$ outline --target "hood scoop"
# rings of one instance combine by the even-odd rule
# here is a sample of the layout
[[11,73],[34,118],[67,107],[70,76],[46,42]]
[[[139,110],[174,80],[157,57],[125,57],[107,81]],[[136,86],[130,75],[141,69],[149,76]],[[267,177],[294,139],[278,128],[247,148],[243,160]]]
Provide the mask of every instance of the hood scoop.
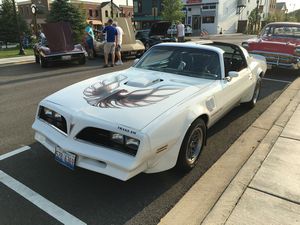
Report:
[[148,87],[161,82],[164,80],[156,76],[150,75],[144,75],[140,77],[136,77],[127,81],[125,84],[125,85],[134,87],[143,88]]

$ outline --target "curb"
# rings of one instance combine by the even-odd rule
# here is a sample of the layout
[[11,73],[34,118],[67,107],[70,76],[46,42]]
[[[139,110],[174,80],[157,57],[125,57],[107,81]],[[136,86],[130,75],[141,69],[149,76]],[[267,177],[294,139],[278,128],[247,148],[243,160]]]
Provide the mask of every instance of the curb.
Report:
[[207,224],[224,224],[235,207],[241,196],[267,156],[287,123],[300,103],[300,77],[292,83],[252,125],[244,132],[222,156],[192,187],[181,199],[161,220],[159,225],[178,225],[187,224],[192,225]]
[[30,56],[24,56],[16,57],[6,58],[0,59],[0,67],[11,66],[9,65],[23,64],[28,63],[35,62],[34,56],[32,55]]

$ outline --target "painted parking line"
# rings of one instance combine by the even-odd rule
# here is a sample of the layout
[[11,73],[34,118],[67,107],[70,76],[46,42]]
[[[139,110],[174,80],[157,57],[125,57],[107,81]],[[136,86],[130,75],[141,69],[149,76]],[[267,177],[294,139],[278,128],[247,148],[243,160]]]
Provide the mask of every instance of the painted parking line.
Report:
[[275,82],[279,82],[291,84],[293,82],[289,81],[281,80],[276,79],[264,78],[263,79],[263,80],[274,81]]
[[24,146],[15,150],[2,155],[0,155],[0,161],[15,155],[28,150],[32,148],[28,146]]
[[37,193],[26,186],[7,174],[0,170],[0,182],[1,182],[8,187],[13,190],[26,199],[59,221],[64,224],[71,225],[85,225],[87,224],[72,215],[66,211],[56,205]]

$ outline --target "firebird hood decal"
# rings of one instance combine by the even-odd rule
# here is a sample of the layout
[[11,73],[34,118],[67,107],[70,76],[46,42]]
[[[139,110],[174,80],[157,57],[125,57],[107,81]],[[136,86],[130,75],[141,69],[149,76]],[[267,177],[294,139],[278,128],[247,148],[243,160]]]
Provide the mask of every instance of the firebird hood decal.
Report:
[[181,88],[175,86],[167,85],[162,85],[154,87],[149,87],[145,89],[135,90],[131,91],[120,87],[122,82],[128,77],[123,76],[119,76],[111,80],[106,80],[100,81],[86,88],[83,92],[84,98],[90,105],[102,108],[111,108],[134,107],[141,107],[150,105],[156,103],[165,99],[181,90]]

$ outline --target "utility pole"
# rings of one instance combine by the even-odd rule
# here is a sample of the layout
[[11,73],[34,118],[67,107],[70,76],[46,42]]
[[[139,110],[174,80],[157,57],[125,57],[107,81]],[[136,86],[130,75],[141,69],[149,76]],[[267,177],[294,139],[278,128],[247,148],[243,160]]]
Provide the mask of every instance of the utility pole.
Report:
[[114,16],[113,11],[113,0],[111,0],[111,14],[112,20]]
[[14,18],[15,16],[15,22],[17,26],[17,30],[19,41],[19,55],[25,55],[25,54],[22,43],[20,29],[20,25],[17,17],[16,8],[15,0],[12,0],[13,6]]

